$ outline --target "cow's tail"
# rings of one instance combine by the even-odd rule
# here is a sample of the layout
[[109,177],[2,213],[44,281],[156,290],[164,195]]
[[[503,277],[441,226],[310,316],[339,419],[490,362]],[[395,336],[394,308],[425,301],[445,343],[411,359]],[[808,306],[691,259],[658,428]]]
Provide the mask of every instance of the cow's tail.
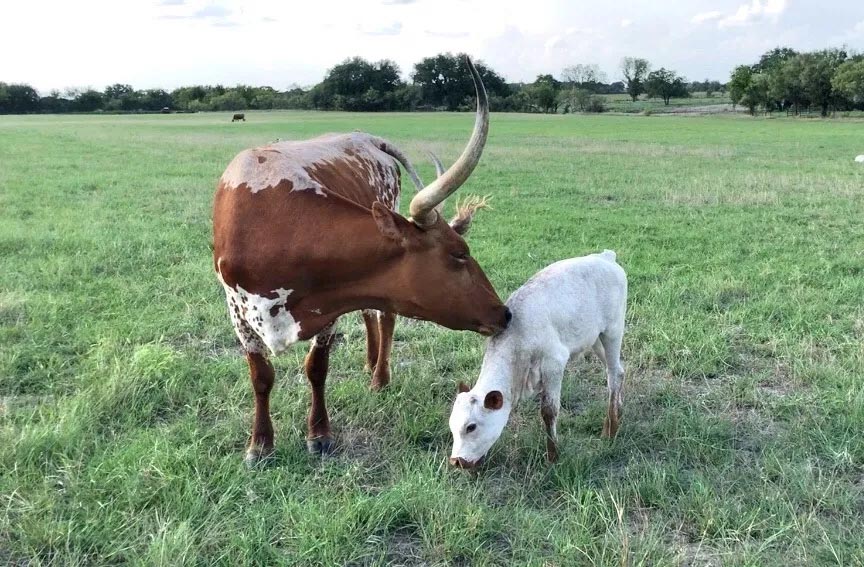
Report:
[[382,151],[397,160],[407,172],[418,192],[422,190],[425,187],[416,170],[408,157],[392,144],[378,137],[376,146]]

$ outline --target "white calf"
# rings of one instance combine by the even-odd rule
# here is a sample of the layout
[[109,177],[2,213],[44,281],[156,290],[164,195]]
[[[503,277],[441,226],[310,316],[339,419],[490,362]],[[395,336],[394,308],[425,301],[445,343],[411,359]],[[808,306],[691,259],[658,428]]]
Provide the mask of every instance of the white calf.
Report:
[[540,271],[509,297],[506,303],[514,316],[508,328],[490,339],[487,345],[478,381],[471,390],[461,382],[449,421],[454,442],[450,462],[462,468],[472,468],[480,463],[505,427],[512,409],[522,396],[539,391],[542,417],[547,431],[547,458],[551,463],[558,459],[556,422],[560,406],[561,383],[565,367],[570,358],[592,347],[606,365],[609,400],[603,431],[604,438],[616,436],[621,411],[624,370],[620,355],[624,328],[627,288],[626,274],[618,264],[613,250],[600,253],[556,262]]
[[864,163],[864,154],[856,156],[855,161],[855,162],[860,163]]

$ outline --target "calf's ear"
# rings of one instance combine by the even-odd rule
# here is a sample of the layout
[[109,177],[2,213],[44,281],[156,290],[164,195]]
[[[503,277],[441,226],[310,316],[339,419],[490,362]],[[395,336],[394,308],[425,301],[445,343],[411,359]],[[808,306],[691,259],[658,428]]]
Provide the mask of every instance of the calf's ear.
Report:
[[460,381],[458,385],[458,393],[464,393],[470,391],[470,388],[462,381]]
[[484,402],[484,408],[492,410],[499,410],[503,405],[503,396],[502,391],[494,390],[487,393]]

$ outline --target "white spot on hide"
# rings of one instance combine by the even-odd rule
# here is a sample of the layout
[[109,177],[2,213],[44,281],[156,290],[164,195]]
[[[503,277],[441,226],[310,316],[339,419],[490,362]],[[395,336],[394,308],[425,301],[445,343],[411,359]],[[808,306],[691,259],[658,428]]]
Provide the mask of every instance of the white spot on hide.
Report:
[[220,272],[218,276],[225,291],[230,315],[237,335],[246,352],[261,352],[263,344],[274,354],[279,354],[298,340],[301,328],[285,305],[286,300],[293,290],[275,289],[271,294],[276,294],[276,298],[269,298],[249,292],[238,285],[233,288],[225,283]]
[[[388,204],[393,202],[398,190],[397,167],[393,158],[378,148],[376,144],[383,143],[380,139],[361,133],[327,135],[304,141],[282,141],[240,152],[229,164],[220,180],[226,188],[233,189],[245,184],[253,193],[276,186],[283,181],[290,181],[294,190],[311,190],[323,196],[324,187],[310,176],[309,171],[331,165],[337,161],[353,162],[363,172],[366,182],[372,187],[377,188]],[[383,176],[375,164],[383,165]]]

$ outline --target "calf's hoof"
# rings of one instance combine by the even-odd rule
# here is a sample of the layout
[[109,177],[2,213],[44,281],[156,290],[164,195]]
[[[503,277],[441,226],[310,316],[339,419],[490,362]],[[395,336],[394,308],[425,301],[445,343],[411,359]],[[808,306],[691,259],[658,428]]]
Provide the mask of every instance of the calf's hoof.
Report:
[[325,456],[331,454],[335,447],[335,443],[333,439],[329,437],[323,437],[323,436],[306,440],[307,448],[308,452],[312,454]]
[[272,458],[274,451],[273,445],[268,446],[262,445],[252,445],[247,449],[244,460],[245,465],[249,468],[254,468],[259,466]]
[[553,464],[557,462],[559,457],[557,446],[551,446],[547,445],[547,451],[546,455],[547,457],[547,461],[549,464]]

